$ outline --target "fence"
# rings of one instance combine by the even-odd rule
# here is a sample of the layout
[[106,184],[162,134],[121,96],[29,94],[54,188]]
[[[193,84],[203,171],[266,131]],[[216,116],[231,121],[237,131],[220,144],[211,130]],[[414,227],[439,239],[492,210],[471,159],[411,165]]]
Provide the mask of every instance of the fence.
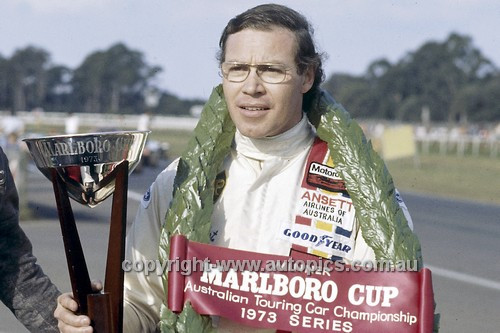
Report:
[[[500,147],[500,124],[496,125],[493,124],[487,127],[480,128],[476,125],[472,125],[468,127],[449,127],[441,125],[435,125],[428,128],[418,125],[411,125],[413,134],[412,139],[419,154],[429,154],[434,153],[443,155],[472,156],[476,157],[483,156],[488,156],[492,158],[498,158]],[[384,148],[388,144],[384,140],[389,132],[400,132],[402,128],[407,127],[407,124],[396,123],[385,121],[359,121],[367,137],[371,139],[376,149],[383,152]],[[406,137],[397,140],[396,144],[408,143]],[[396,139],[392,137],[393,145]]]
[[437,127],[426,133],[418,128],[415,132],[415,137],[419,150],[422,154],[437,153],[442,155],[453,154],[460,156],[471,155],[476,157],[483,156],[488,156],[492,158],[497,158],[499,154],[500,137],[500,133],[497,133],[493,130],[483,130],[472,133],[461,128],[453,128],[449,129],[441,127]]

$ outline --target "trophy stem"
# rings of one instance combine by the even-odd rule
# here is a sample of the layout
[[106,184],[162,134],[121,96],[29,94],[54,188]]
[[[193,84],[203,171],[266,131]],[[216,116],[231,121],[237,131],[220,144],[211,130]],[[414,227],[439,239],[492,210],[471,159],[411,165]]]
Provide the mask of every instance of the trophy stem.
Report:
[[74,298],[79,306],[79,313],[86,314],[88,309],[87,304],[87,295],[92,293],[91,283],[80,240],[78,233],[66,186],[58,174],[55,168],[51,170],[51,176],[56,200],[58,213],[68,267],[72,288]]
[[116,166],[112,173],[116,172],[115,185],[115,190],[113,196],[107,258],[105,280],[104,291],[111,295],[111,309],[114,325],[118,333],[122,333],[123,311],[123,296],[124,274],[122,269],[122,265],[125,255],[126,222],[127,204],[128,178],[128,172],[129,162],[125,160]]

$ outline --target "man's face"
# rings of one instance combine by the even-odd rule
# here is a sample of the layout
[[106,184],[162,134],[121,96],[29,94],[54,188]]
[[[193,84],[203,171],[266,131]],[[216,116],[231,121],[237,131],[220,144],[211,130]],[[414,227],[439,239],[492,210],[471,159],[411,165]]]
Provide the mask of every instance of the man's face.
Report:
[[256,68],[252,67],[248,76],[243,82],[232,82],[223,78],[223,88],[230,115],[237,128],[243,135],[254,138],[261,138],[280,134],[295,126],[302,118],[302,102],[303,94],[311,88],[314,80],[313,70],[309,69],[300,76],[297,72],[295,58],[297,47],[296,39],[293,33],[286,29],[276,27],[268,31],[263,31],[251,29],[246,29],[229,36],[226,42],[225,62],[233,62],[253,64],[271,63],[284,65],[288,69],[285,81],[281,83],[266,83],[257,75]]

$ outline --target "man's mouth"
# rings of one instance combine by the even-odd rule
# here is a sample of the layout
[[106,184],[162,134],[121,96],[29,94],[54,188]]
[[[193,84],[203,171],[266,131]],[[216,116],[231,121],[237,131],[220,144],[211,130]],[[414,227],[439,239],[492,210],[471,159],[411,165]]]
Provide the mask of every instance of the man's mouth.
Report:
[[259,118],[264,117],[270,112],[271,108],[269,104],[265,103],[264,103],[239,102],[241,103],[236,103],[237,108],[239,109],[239,113],[242,117],[247,118]]
[[240,108],[250,111],[262,111],[267,110],[270,108],[258,107],[253,107],[243,106]]

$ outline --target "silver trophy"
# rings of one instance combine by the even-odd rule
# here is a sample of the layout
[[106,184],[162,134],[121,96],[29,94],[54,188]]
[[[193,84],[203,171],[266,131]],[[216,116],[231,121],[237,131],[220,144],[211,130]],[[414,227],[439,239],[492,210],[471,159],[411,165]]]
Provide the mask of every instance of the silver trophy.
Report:
[[[128,176],[139,163],[149,131],[125,131],[121,132],[113,132],[55,136],[24,139],[37,167],[53,184],[70,277],[74,296],[79,305],[79,313],[89,315],[95,332],[122,332],[123,306],[123,273],[121,266],[124,256],[127,202]],[[112,194],[113,198],[104,288],[102,294],[93,291],[69,198],[93,208]]]

